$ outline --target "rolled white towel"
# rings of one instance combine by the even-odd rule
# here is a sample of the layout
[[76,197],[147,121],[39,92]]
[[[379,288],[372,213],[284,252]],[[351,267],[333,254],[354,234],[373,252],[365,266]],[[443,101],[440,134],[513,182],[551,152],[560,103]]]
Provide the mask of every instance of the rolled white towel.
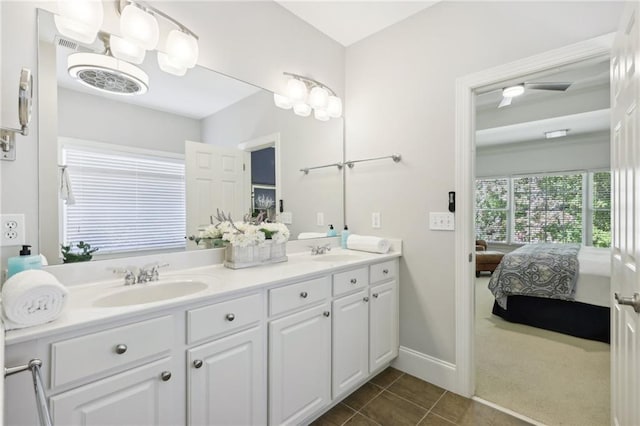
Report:
[[366,236],[351,234],[347,240],[347,248],[349,249],[383,254],[388,252],[391,247],[391,243],[387,239],[371,236]]
[[316,238],[320,238],[327,237],[327,233],[313,232],[302,232],[298,234],[298,238],[299,240]]
[[2,296],[3,318],[6,329],[17,329],[45,323],[55,320],[62,312],[66,303],[68,291],[52,274],[41,270],[27,270],[14,275],[5,282],[2,288]]

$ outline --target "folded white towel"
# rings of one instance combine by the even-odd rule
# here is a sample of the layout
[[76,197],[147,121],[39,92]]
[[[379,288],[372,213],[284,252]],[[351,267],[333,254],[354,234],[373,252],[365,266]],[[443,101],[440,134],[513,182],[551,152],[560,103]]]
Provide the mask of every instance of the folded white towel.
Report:
[[327,237],[327,233],[313,232],[303,232],[297,235],[299,240],[306,239],[318,238]]
[[364,236],[352,234],[347,238],[347,247],[348,249],[378,253],[387,253],[391,247],[391,243],[387,239],[371,236]]
[[2,288],[2,296],[3,318],[6,329],[23,328],[52,321],[59,317],[64,308],[68,293],[67,289],[50,273],[40,270],[27,270],[14,275],[5,282]]
[[68,170],[66,166],[61,167],[60,176],[59,197],[66,202],[66,205],[71,205],[75,204],[75,197],[74,197]]

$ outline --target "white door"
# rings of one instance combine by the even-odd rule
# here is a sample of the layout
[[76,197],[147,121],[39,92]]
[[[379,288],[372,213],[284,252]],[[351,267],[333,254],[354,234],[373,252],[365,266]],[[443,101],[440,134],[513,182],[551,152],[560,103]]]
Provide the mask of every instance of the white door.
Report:
[[384,284],[378,285],[370,289],[370,314],[369,337],[370,342],[369,363],[370,373],[387,364],[398,355],[398,341],[397,284],[395,280]]
[[188,402],[189,400],[188,422],[189,426],[226,425],[266,425],[266,371],[262,327],[256,327],[203,345],[188,351]]
[[244,169],[243,162],[244,152],[236,149],[224,148],[198,142],[185,141],[185,173],[186,195],[187,229],[187,235],[197,235],[198,229],[211,223],[211,216],[216,214],[216,208],[231,214],[234,220],[239,221],[246,214],[243,189]]
[[333,355],[332,376],[332,393],[334,399],[345,394],[369,374],[368,363],[369,343],[368,334],[369,298],[368,291],[362,291],[333,301],[333,316],[332,351]]
[[297,425],[329,403],[331,399],[331,321],[329,303],[270,322],[269,327],[269,425]]
[[172,402],[175,398],[175,382],[182,377],[171,377],[171,361],[169,357],[148,364],[57,395],[50,398],[52,421],[54,425],[75,425],[79,426],[106,425],[143,425],[154,426],[179,424],[184,422],[184,417]]
[[[640,424],[640,377],[639,338],[640,316],[629,303],[633,303],[633,297],[637,300],[636,306],[640,307],[640,274],[638,261],[640,253],[640,147],[638,105],[640,98],[640,87],[637,58],[640,53],[639,43],[640,35],[638,24],[639,2],[628,2],[613,46],[611,62],[611,83],[612,133],[611,137],[612,197],[612,275],[611,279],[612,297],[611,351],[612,367],[612,425],[633,426]],[[619,304],[618,297],[622,298]]]

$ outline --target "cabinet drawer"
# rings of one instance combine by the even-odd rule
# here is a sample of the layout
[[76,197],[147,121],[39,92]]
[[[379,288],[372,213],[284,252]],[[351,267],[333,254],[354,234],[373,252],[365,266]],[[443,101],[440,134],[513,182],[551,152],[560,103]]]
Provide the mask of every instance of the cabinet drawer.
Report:
[[333,295],[335,296],[357,289],[365,287],[368,285],[368,267],[363,267],[349,271],[335,274],[333,276]]
[[188,326],[187,341],[188,344],[212,337],[241,328],[256,322],[260,321],[263,311],[263,306],[261,294],[254,294],[247,296],[238,298],[222,302],[196,309],[188,310],[187,315]]
[[173,317],[165,316],[63,341],[52,344],[52,387],[60,386],[89,376],[96,375],[121,366],[134,363],[141,360],[170,351],[174,343],[173,332],[174,328]]
[[331,289],[330,276],[324,277],[269,290],[269,312],[271,316],[276,315],[291,310],[306,306],[322,301],[330,297]]
[[383,262],[376,264],[370,266],[370,280],[372,284],[378,282],[388,279],[397,277],[396,264],[397,264],[396,260],[391,260],[389,261]]

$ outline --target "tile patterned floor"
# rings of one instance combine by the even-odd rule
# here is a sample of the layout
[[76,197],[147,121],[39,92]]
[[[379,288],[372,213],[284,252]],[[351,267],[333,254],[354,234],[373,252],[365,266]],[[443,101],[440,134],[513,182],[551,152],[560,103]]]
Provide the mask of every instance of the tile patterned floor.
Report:
[[376,425],[383,426],[450,426],[454,425],[465,426],[524,426],[528,423],[480,403],[460,396],[390,367],[366,383],[325,414],[312,423],[312,426],[372,426]]

